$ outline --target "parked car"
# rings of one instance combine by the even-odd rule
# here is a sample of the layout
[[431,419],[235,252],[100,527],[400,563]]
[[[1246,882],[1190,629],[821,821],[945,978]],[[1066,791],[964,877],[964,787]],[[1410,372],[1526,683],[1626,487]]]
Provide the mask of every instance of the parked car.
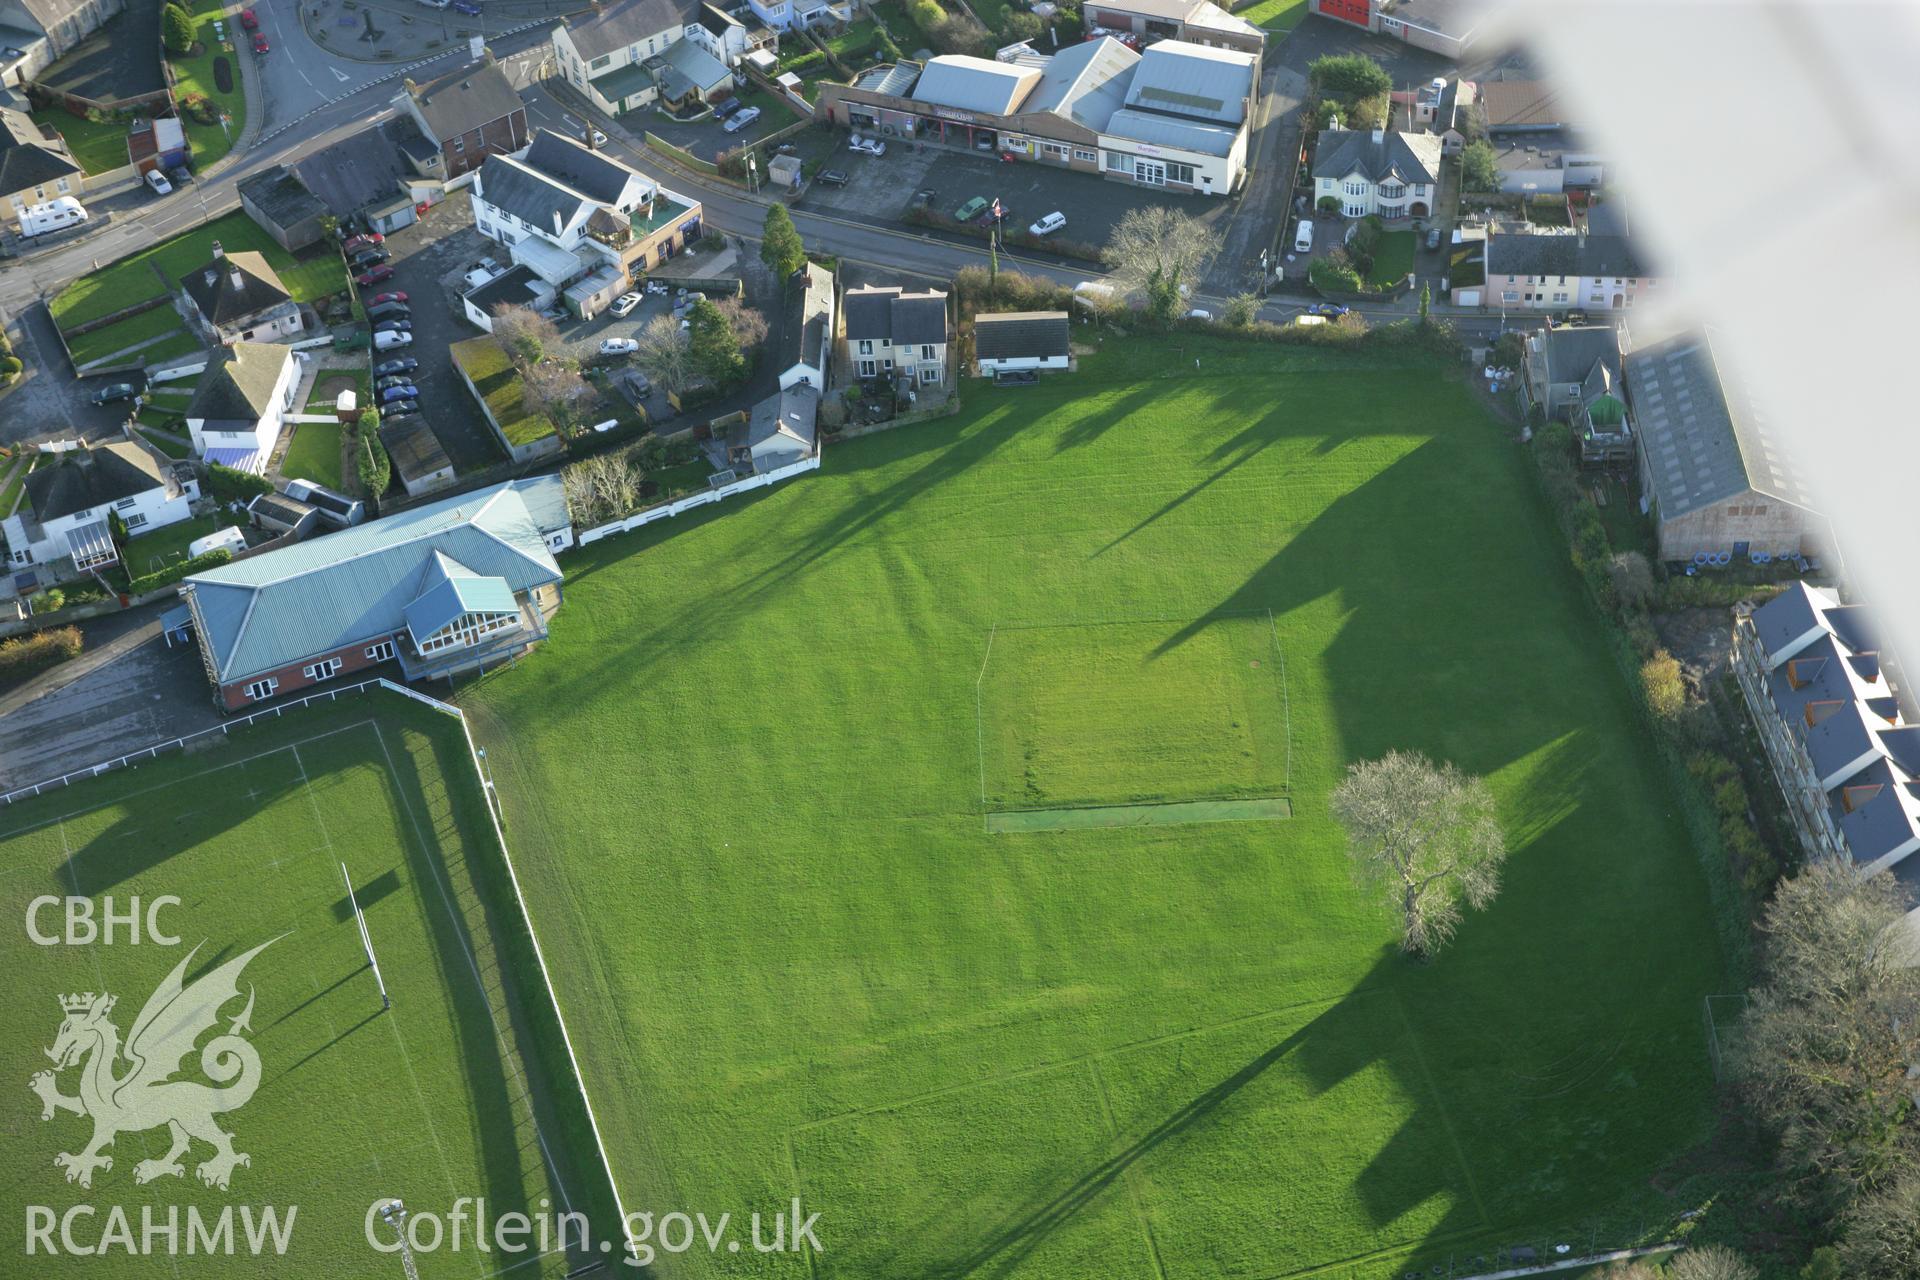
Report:
[[351,236],[342,245],[343,252],[350,255],[360,252],[365,249],[379,247],[384,244],[385,236],[376,232],[368,232]]
[[469,16],[480,16],[482,12],[481,6],[471,0],[453,0],[451,7],[454,12]]
[[374,367],[373,374],[376,378],[384,378],[412,372],[418,368],[418,361],[410,356],[382,362]]
[[390,259],[391,254],[383,248],[370,247],[353,254],[350,260],[354,270],[364,270],[371,266],[386,262]]
[[1350,310],[1346,305],[1328,302],[1320,302],[1308,306],[1305,311],[1307,315],[1316,316],[1332,319],[1346,315]]
[[636,340],[627,338],[609,338],[601,342],[599,346],[600,355],[630,355],[638,351],[639,345]]
[[400,385],[386,388],[380,392],[380,400],[383,405],[403,400],[417,400],[419,391],[415,385],[404,382]]
[[376,335],[386,332],[411,332],[411,322],[407,319],[394,318],[379,321],[373,326],[373,330]]
[[240,25],[248,32],[257,31],[259,26],[258,19],[253,9],[249,8],[242,10],[239,16]]
[[392,302],[409,303],[409,295],[402,291],[391,291],[378,294],[368,300],[370,305],[379,305]]
[[1427,233],[1425,242],[1427,251],[1434,251],[1440,247],[1441,239],[1441,230],[1437,227],[1430,227]]
[[364,288],[391,279],[394,274],[394,270],[390,265],[380,264],[372,267],[355,275],[355,283]]
[[986,198],[976,196],[967,201],[957,209],[954,216],[956,221],[965,223],[971,221],[988,209],[990,203]]
[[396,374],[379,378],[375,385],[375,391],[383,392],[394,387],[412,385],[412,377],[408,374]]
[[413,339],[410,332],[388,331],[373,334],[373,345],[376,350],[382,351],[410,345]]
[[255,53],[261,55],[267,54],[270,50],[268,38],[264,33],[256,33],[253,38],[252,46]]
[[158,195],[170,195],[173,189],[166,178],[158,168],[147,170],[145,179],[150,188]]
[[714,115],[718,118],[724,120],[740,110],[742,105],[737,97],[730,96],[713,107]]
[[731,133],[740,131],[758,120],[761,114],[760,107],[746,107],[726,119],[722,126],[724,131]]
[[416,399],[402,399],[381,406],[379,412],[382,418],[389,418],[419,412],[419,405]]
[[885,155],[885,143],[879,139],[866,137],[856,133],[849,138],[849,149],[856,152],[877,156]]
[[368,319],[376,321],[388,319],[410,319],[411,311],[406,305],[397,303],[391,303],[366,309]]
[[184,165],[176,165],[169,168],[167,172],[171,183],[176,187],[183,187],[192,181],[192,171]]
[[104,386],[95,391],[89,398],[93,404],[100,405],[133,398],[138,390],[132,383],[116,383]]
[[1030,225],[1029,232],[1032,236],[1041,237],[1051,234],[1064,228],[1066,224],[1066,219],[1063,212],[1055,211],[1044,216],[1039,220]]
[[847,174],[841,170],[829,169],[821,172],[818,176],[818,181],[824,185],[837,186],[844,186],[848,180]]
[[977,220],[979,226],[990,227],[1003,224],[1013,220],[1013,212],[1011,206],[1004,202],[1000,202],[997,213],[991,205]]
[[1294,316],[1292,324],[1302,327],[1324,325],[1329,322],[1325,316],[1304,313]]
[[1192,308],[1185,315],[1186,319],[1210,322],[1214,319],[1211,311],[1201,308]]
[[619,297],[612,305],[610,309],[614,316],[623,318],[629,315],[642,301],[642,295],[637,292],[629,292]]

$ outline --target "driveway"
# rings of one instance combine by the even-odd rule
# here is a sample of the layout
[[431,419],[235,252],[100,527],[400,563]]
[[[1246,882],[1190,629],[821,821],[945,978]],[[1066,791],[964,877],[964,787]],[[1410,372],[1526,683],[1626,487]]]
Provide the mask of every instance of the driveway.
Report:
[[0,444],[10,445],[51,438],[80,436],[95,440],[116,436],[124,422],[128,406],[125,402],[98,407],[87,398],[94,390],[111,382],[125,380],[124,376],[75,381],[46,307],[37,303],[4,320],[5,331],[23,365],[22,377],[10,388],[0,391]]
[[7,791],[69,773],[220,722],[195,645],[166,646],[159,633],[159,616],[177,602],[170,600],[82,624],[87,650],[73,663],[47,673],[29,685],[0,695],[0,791]]
[[466,318],[458,292],[443,291],[439,280],[452,270],[489,253],[501,258],[500,246],[474,231],[469,194],[463,189],[433,208],[426,218],[387,237],[386,245],[396,274],[371,292],[402,291],[409,295],[414,342],[408,347],[388,353],[374,353],[374,362],[405,355],[418,359],[420,367],[412,376],[420,391],[425,418],[460,473],[501,461],[504,456],[466,386],[452,370],[449,345],[481,334]]

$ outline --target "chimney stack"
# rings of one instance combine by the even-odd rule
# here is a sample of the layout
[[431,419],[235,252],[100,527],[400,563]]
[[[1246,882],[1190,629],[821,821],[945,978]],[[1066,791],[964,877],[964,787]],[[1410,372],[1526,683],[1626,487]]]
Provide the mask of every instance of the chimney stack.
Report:
[[213,258],[217,260],[224,256],[223,249],[221,242],[216,239],[211,242],[211,253]]
[[229,272],[229,281],[231,289],[237,293],[243,291],[244,287],[244,280],[242,274],[236,268]]
[[561,212],[557,209],[553,211],[553,222],[555,235],[558,236],[563,233],[563,224]]
[[1371,139],[1373,143],[1379,144],[1384,142],[1385,132],[1384,128],[1380,127],[1375,127],[1371,133]]

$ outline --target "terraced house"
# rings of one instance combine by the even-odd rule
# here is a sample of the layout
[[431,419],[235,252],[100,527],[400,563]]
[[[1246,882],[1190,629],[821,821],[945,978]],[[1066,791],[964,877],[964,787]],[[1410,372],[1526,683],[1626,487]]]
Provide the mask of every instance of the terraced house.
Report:
[[531,140],[525,105],[505,75],[489,55],[479,61],[420,85],[406,79],[403,91],[393,99],[394,106],[411,117],[421,134],[435,149],[417,166],[429,175],[453,180],[479,167],[489,155],[517,151]]
[[552,554],[573,541],[560,477],[545,475],[447,499],[190,576],[181,585],[204,665],[219,704],[231,710],[390,662],[406,680],[428,680],[507,663],[528,651],[547,636],[547,622],[561,605],[561,574]]

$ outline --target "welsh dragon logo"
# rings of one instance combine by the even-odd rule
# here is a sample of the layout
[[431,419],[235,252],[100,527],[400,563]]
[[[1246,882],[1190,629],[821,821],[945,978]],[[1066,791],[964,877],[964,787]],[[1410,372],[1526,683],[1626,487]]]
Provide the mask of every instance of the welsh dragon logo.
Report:
[[[93,1118],[94,1135],[82,1150],[53,1157],[69,1181],[90,1189],[95,1170],[110,1171],[114,1160],[103,1152],[120,1133],[168,1127],[172,1145],[163,1157],[139,1161],[133,1172],[138,1184],[185,1173],[181,1159],[195,1138],[213,1147],[216,1153],[198,1164],[195,1175],[207,1185],[225,1190],[235,1167],[252,1163],[215,1122],[215,1114],[234,1111],[251,1099],[262,1077],[258,1052],[242,1033],[249,1034],[255,996],[249,985],[244,1009],[199,1050],[200,1069],[213,1084],[174,1078],[202,1035],[219,1022],[221,1008],[241,995],[237,981],[243,969],[272,939],[184,985],[183,978],[199,946],[182,959],[146,1002],[122,1045],[118,1026],[110,1019],[117,998],[105,992],[61,996],[64,1017],[53,1045],[45,1051],[56,1066],[33,1075],[28,1086],[43,1100],[43,1121],[63,1110]],[[78,1065],[81,1070],[77,1097],[60,1093],[57,1074]]]

